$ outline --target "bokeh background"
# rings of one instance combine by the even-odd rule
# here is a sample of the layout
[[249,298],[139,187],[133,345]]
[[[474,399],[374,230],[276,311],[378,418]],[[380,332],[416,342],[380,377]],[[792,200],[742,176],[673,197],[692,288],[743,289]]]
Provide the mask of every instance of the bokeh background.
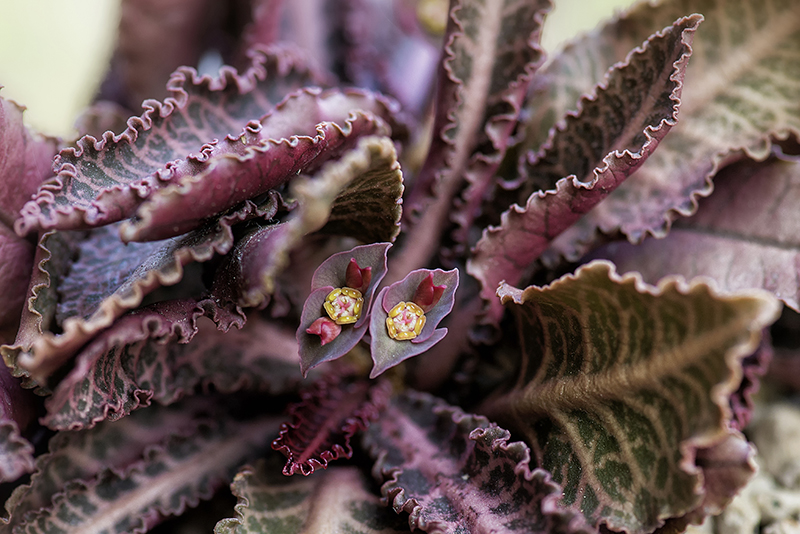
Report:
[[[0,0],[0,85],[4,86],[0,95],[27,107],[25,119],[32,128],[44,133],[70,139],[76,135],[73,125],[78,114],[90,101],[100,82],[113,49],[120,9],[119,0]],[[631,4],[633,0],[555,0],[555,7],[546,20],[543,36],[543,46],[550,52],[578,33],[590,29],[600,21],[612,16],[614,12]]]

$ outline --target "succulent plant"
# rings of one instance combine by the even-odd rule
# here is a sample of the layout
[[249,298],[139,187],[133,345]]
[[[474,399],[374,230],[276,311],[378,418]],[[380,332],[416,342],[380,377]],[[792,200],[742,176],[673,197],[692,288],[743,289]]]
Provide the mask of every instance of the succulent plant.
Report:
[[[0,319],[5,367],[0,375],[0,477],[7,498],[0,533],[209,532],[391,532],[504,533],[675,532],[723,510],[754,473],[753,449],[742,432],[771,352],[769,329],[785,307],[800,312],[800,186],[800,4],[790,1],[667,0],[635,5],[546,58],[539,42],[549,0],[344,0],[205,2],[125,2],[117,52],[96,100],[80,122],[82,138],[70,143],[26,129],[19,105],[0,99],[0,283],[8,300]],[[216,58],[229,65],[199,73]]]

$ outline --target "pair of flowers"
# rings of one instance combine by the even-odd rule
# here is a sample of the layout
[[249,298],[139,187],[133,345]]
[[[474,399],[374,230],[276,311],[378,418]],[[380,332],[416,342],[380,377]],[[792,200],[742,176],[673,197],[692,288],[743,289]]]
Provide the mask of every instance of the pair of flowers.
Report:
[[391,243],[375,243],[332,255],[319,266],[312,278],[312,290],[304,305],[297,337],[303,374],[322,363],[340,358],[356,346],[368,332],[371,354],[374,364],[370,377],[375,378],[386,370],[409,358],[428,350],[447,335],[447,328],[437,329],[438,324],[452,309],[459,278],[456,268],[450,271],[422,269],[412,271],[402,280],[383,288],[374,300],[373,296],[387,271],[387,255]]

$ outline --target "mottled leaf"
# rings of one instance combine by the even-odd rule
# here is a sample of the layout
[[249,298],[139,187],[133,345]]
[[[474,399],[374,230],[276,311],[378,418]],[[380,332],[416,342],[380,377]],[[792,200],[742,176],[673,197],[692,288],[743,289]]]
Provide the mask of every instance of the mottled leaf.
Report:
[[384,481],[380,492],[397,513],[410,512],[409,523],[412,529],[441,533],[484,532],[504,533],[517,532],[549,534],[591,532],[577,513],[555,506],[561,490],[544,470],[530,468],[530,449],[522,442],[509,443],[510,434],[481,416],[469,415],[429,395],[410,392],[398,396],[364,434],[364,443],[376,463],[372,471]]
[[703,511],[703,464],[694,460],[698,450],[714,447],[726,439],[730,417],[729,396],[737,390],[741,376],[741,359],[756,349],[762,329],[776,319],[781,305],[768,293],[754,290],[745,294],[721,297],[702,280],[686,283],[680,279],[663,279],[657,288],[645,285],[634,275],[619,276],[608,262],[593,262],[543,288],[532,286],[523,291],[503,284],[497,292],[517,317],[523,356],[514,387],[485,404],[485,411],[524,435],[542,465],[565,490],[559,504],[582,513],[592,525],[635,533],[651,532],[665,520]]
[[308,72],[298,59],[284,50],[267,50],[254,53],[251,66],[241,76],[231,69],[222,69],[219,78],[201,77],[191,68],[182,67],[173,74],[168,85],[170,95],[163,103],[153,100],[145,100],[145,111],[141,116],[129,119],[128,129],[116,136],[108,131],[100,141],[87,136],[77,142],[78,149],[64,149],[56,158],[57,177],[43,185],[33,199],[24,206],[15,226],[16,233],[25,234],[35,229],[61,228],[68,229],[107,224],[132,215],[141,200],[187,171],[207,164],[206,153],[213,147],[219,150],[227,148],[235,153],[242,150],[240,135],[255,143],[260,139],[252,130],[259,130],[255,124],[241,133],[249,121],[256,121],[289,92],[298,88],[297,81],[307,82]]
[[[401,175],[394,146],[390,139],[378,137],[366,137],[359,140],[358,145],[339,160],[327,163],[313,178],[299,177],[292,180],[289,197],[297,200],[297,206],[286,223],[257,231],[237,245],[232,257],[237,264],[231,267],[241,295],[239,303],[243,306],[257,306],[275,291],[275,278],[288,266],[288,253],[300,244],[304,235],[324,229],[331,217],[336,217],[338,228],[351,232],[355,238],[378,237],[368,231],[373,219],[351,220],[356,214],[351,212],[345,197],[349,188],[359,190],[362,184],[395,184]],[[379,241],[391,241],[397,232],[396,219],[399,199],[393,195],[402,190],[395,187],[380,187],[384,196],[380,203],[393,212],[389,215],[371,211],[364,214],[377,216],[376,226],[388,232]]]
[[[647,41],[643,47],[633,51],[625,63],[615,66],[605,83],[597,87],[593,96],[581,99],[579,112],[567,117],[540,151],[526,165],[520,201],[524,207],[515,204],[502,215],[501,226],[486,229],[468,264],[468,272],[481,281],[483,298],[489,302],[488,318],[497,322],[502,314],[502,308],[494,296],[500,280],[517,285],[552,240],[605,198],[650,157],[664,137],[676,123],[684,73],[691,53],[691,40],[702,17],[694,16],[679,20]],[[529,193],[541,188],[545,192],[537,191],[525,200]]]
[[[421,269],[410,272],[404,279],[381,290],[376,299],[376,304],[373,308],[370,320],[370,351],[374,365],[369,378],[374,378],[405,360],[425,352],[443,339],[448,332],[448,328],[437,328],[444,317],[448,315],[453,308],[459,281],[459,273],[456,268],[451,271]],[[413,302],[424,312],[425,320],[421,329],[413,339],[397,339],[390,336],[387,320],[392,310],[402,302]],[[443,292],[439,293],[439,300],[431,308],[424,307],[423,303],[414,302],[414,297],[420,285],[431,276],[434,286],[444,286]],[[420,321],[420,317],[415,318],[409,317],[415,324]]]
[[[428,154],[409,200],[414,208],[419,204],[428,204],[424,214],[411,230],[408,239],[414,244],[392,268],[400,276],[389,276],[393,283],[412,270],[422,267],[438,250],[438,240],[448,226],[453,199],[463,187],[465,180],[470,188],[459,222],[463,232],[467,230],[492,175],[499,164],[516,121],[531,76],[544,59],[538,43],[543,17],[551,5],[550,0],[460,0],[451,3],[442,61],[439,73],[432,141]],[[433,203],[425,200],[430,194],[434,196]]]
[[799,72],[796,66],[800,51],[800,5],[787,0],[727,2],[712,0],[681,0],[654,4],[642,2],[619,19],[576,42],[542,71],[541,87],[544,99],[532,98],[531,107],[556,118],[573,106],[576,98],[567,104],[560,96],[558,104],[553,104],[553,95],[572,95],[586,91],[597,80],[596,75],[623,58],[626,50],[644,40],[651,33],[681,16],[694,12],[702,13],[706,20],[693,43],[693,54],[682,96],[680,121],[655,154],[637,173],[636,179],[627,182],[572,229],[555,241],[550,262],[560,254],[574,260],[581,256],[598,229],[607,234],[620,230],[633,241],[640,241],[648,232],[663,237],[677,215],[689,215],[695,211],[697,197],[711,194],[710,178],[721,165],[732,158],[740,158],[743,152],[761,160],[769,154],[770,136],[800,131],[800,113],[796,104],[800,98]]
[[291,422],[282,424],[278,438],[273,441],[272,448],[284,454],[287,460],[282,473],[289,476],[299,472],[307,476],[320,468],[325,469],[331,461],[352,456],[353,450],[350,441],[356,432],[363,431],[386,406],[391,390],[390,384],[385,381],[372,382],[361,379],[341,378],[335,375],[329,375],[301,393],[301,401],[289,407]]
[[70,272],[61,282],[58,289],[61,297],[57,311],[57,318],[62,329],[60,334],[45,332],[33,340],[29,351],[20,354],[18,364],[41,383],[83,345],[109,326],[124,313],[139,306],[146,295],[158,287],[174,285],[181,281],[187,263],[208,261],[218,254],[226,254],[233,247],[234,238],[231,226],[237,222],[272,212],[277,208],[274,201],[266,206],[247,203],[241,209],[206,223],[203,227],[182,236],[163,241],[121,245],[115,224],[93,230],[89,237],[79,244],[79,258],[72,264]]
[[[161,302],[126,314],[79,352],[74,366],[66,377],[60,381],[46,402],[47,413],[42,422],[52,428],[73,430],[92,426],[105,419],[116,420],[155,401],[163,405],[174,403],[200,386],[207,389],[211,384],[219,391],[228,393],[244,388],[281,393],[297,385],[296,351],[291,334],[254,317],[255,323],[241,330],[245,317],[233,315],[217,307],[213,300],[188,300]],[[209,317],[216,326],[200,317]]]
[[393,534],[409,531],[406,521],[381,504],[379,498],[372,493],[368,482],[356,467],[334,467],[308,478],[286,477],[280,474],[280,467],[273,461],[260,460],[254,467],[247,466],[238,473],[231,486],[232,491],[237,498],[236,517],[220,521],[214,530],[214,534],[293,534],[325,532],[349,532],[365,534]]
[[637,246],[624,242],[611,243],[591,253],[592,257],[609,259],[615,262],[621,271],[639,271],[647,282],[651,283],[668,274],[678,274],[688,277],[703,275],[713,278],[722,290],[733,291],[759,287],[772,292],[792,309],[800,312],[800,235],[797,230],[800,226],[800,163],[772,158],[762,163],[747,160],[730,165],[716,175],[713,195],[700,201],[698,212],[690,218],[679,220],[666,238],[646,240]]
[[44,180],[53,174],[51,170],[53,157],[57,152],[59,143],[57,139],[45,137],[34,133],[25,127],[22,115],[25,109],[0,97],[0,178],[0,223],[12,229],[19,211]]
[[123,470],[104,469],[92,480],[69,480],[47,507],[29,514],[13,532],[23,534],[42,534],[57,531],[65,534],[109,531],[126,532],[146,531],[170,515],[180,515],[188,507],[198,506],[200,500],[210,498],[217,489],[224,485],[240,464],[256,456],[275,429],[275,419],[263,418],[241,423],[218,420],[201,423],[192,434],[169,437],[162,445],[146,450],[142,459]]
[[[367,331],[374,294],[386,274],[387,268],[386,256],[391,244],[387,243],[375,243],[356,247],[350,250],[332,255],[319,266],[312,277],[311,292],[305,302],[296,334],[301,370],[305,377],[308,371],[324,362],[335,360],[344,355],[356,346]],[[347,287],[347,269],[351,260],[355,260],[359,269],[369,269],[370,280],[365,287],[356,287],[362,294],[363,300],[360,319],[350,325],[343,325],[340,333],[333,339],[322,344],[320,336],[311,334],[307,331],[316,320],[327,315],[323,307],[328,295],[337,288]]]
[[[188,319],[199,316],[205,307],[205,315],[213,315],[215,310],[211,301],[202,301],[186,311],[186,319],[178,314],[183,310],[176,305],[146,308],[122,318],[110,329],[99,336],[78,355],[74,369],[54,388],[53,396],[46,400],[47,413],[42,423],[54,429],[73,429],[91,426],[104,419],[118,419],[154,401],[163,405],[171,404],[199,388],[229,393],[244,389],[278,395],[294,391],[302,380],[297,368],[297,350],[293,332],[254,316],[240,329],[232,329],[226,333],[205,320],[199,320],[195,331]],[[181,328],[193,328],[187,332]]]
[[189,161],[171,168],[170,185],[154,192],[139,208],[131,221],[123,223],[120,230],[124,241],[133,241],[159,239],[176,235],[196,227],[206,218],[274,188],[301,173],[312,174],[327,160],[336,159],[354,147],[361,137],[369,135],[388,135],[400,127],[392,118],[396,104],[376,94],[354,90],[350,91],[306,89],[292,95],[261,119],[261,123],[249,125],[246,132],[236,139],[227,139],[218,145],[207,145],[201,166]]
[[27,388],[43,388],[43,384],[37,382],[30,377],[30,373],[20,367],[18,362],[20,355],[30,351],[32,344],[54,326],[58,297],[57,290],[70,266],[70,261],[77,247],[77,240],[72,236],[53,231],[41,234],[34,258],[34,266],[27,292],[27,305],[23,308],[16,339],[13,345],[4,345],[0,348],[5,364],[12,368],[14,376],[24,376],[23,386]]
[[49,452],[36,458],[36,470],[29,483],[17,487],[5,505],[8,517],[3,519],[3,523],[8,523],[10,530],[18,526],[28,513],[47,507],[55,495],[59,493],[70,480],[94,480],[105,468],[121,472],[140,460],[149,447],[163,442],[171,436],[183,436],[193,434],[212,406],[208,399],[194,399],[171,408],[151,407],[119,422],[102,424],[91,430],[80,432],[61,432],[53,436],[49,443]]

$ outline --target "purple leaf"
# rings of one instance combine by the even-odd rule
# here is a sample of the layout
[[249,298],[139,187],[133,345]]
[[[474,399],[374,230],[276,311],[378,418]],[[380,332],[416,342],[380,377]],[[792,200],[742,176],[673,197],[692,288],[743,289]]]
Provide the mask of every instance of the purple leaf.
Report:
[[[46,402],[47,414],[43,422],[53,429],[76,429],[89,427],[105,419],[118,419],[154,402],[164,405],[170,404],[200,389],[231,393],[241,390],[266,392],[272,395],[280,395],[295,390],[301,382],[297,369],[297,349],[294,332],[253,315],[242,328],[242,319],[222,312],[209,300],[197,301],[189,300],[162,303],[127,314],[83,349],[76,359],[75,367],[54,389],[54,393]],[[202,316],[213,318],[216,326]]]
[[[24,532],[45,532],[57,529],[67,532],[99,532],[110,528],[125,532],[144,532],[164,520],[165,516],[183,514],[187,507],[196,507],[200,500],[208,499],[229,480],[229,473],[242,463],[253,460],[263,449],[265,442],[278,426],[274,417],[263,417],[246,421],[237,421],[217,413],[217,418],[199,419],[192,432],[182,435],[171,434],[162,442],[147,448],[139,459],[125,469],[104,469],[91,479],[69,479],[45,506],[27,513],[17,529]],[[87,456],[93,451],[80,451]],[[65,525],[64,517],[68,517],[69,524]]]
[[[451,271],[420,269],[410,273],[402,280],[382,289],[377,298],[370,320],[370,349],[374,365],[369,378],[375,378],[388,369],[407,359],[427,351],[447,334],[447,328],[436,329],[440,322],[452,310],[459,281],[459,273],[456,268]],[[388,327],[391,312],[402,303],[413,302],[414,297],[419,295],[419,286],[428,285],[430,274],[434,275],[432,282],[435,286],[445,286],[440,300],[422,315],[425,319],[421,330],[412,338],[398,339],[392,336]],[[392,324],[403,323],[396,331],[407,330],[420,323],[421,307],[412,318],[414,311],[402,313],[392,320]]]
[[648,239],[638,246],[625,242],[615,242],[592,252],[590,257],[611,259],[623,271],[638,270],[646,281],[652,283],[669,274],[679,274],[686,277],[705,276],[712,277],[723,291],[739,291],[758,287],[771,292],[796,311],[800,310],[800,234],[796,231],[800,224],[800,163],[771,158],[762,163],[746,160],[727,166],[715,176],[715,194],[700,201],[697,214],[687,219],[680,219],[665,239]]
[[0,310],[0,343],[12,343],[15,337],[25,302],[34,259],[34,248],[29,241],[20,238],[0,222],[0,293],[4,298],[3,306]]
[[150,98],[162,99],[168,96],[165,84],[174,70],[181,65],[197,65],[205,48],[208,47],[216,32],[215,23],[224,18],[222,6],[216,6],[208,0],[173,0],[166,2],[157,0],[127,1],[122,2],[115,55],[113,59],[111,75],[119,79],[121,102],[131,108],[137,107],[143,100]]
[[[208,164],[206,154],[213,146],[220,150],[226,147],[237,154],[243,149],[227,135],[242,136],[256,143],[254,126],[241,133],[248,121],[257,120],[289,92],[298,88],[296,74],[303,83],[307,82],[307,72],[297,58],[281,49],[254,52],[252,64],[241,76],[229,68],[222,70],[219,78],[201,77],[191,68],[182,67],[173,74],[168,85],[170,96],[163,103],[152,100],[145,101],[145,112],[139,117],[130,118],[126,131],[116,137],[108,131],[100,141],[87,136],[78,141],[78,149],[64,149],[56,158],[57,177],[43,185],[33,199],[24,206],[15,226],[17,233],[23,235],[33,230],[54,228],[71,229],[109,224],[131,215],[145,197],[185,173]],[[205,146],[215,140],[220,142]]]
[[411,230],[408,240],[416,245],[393,264],[389,281],[395,281],[405,274],[424,265],[438,250],[438,241],[450,221],[452,202],[467,180],[466,207],[457,219],[461,227],[459,239],[463,240],[481,198],[501,160],[518,115],[531,76],[544,59],[538,43],[542,20],[551,5],[550,0],[525,1],[511,0],[484,2],[473,0],[452,1],[439,74],[432,142],[409,202],[414,210],[427,203],[424,214]]
[[44,180],[53,174],[51,170],[52,160],[58,149],[59,140],[35,134],[26,128],[22,117],[24,108],[0,97],[0,178],[0,222],[11,229],[19,211]]
[[[634,180],[628,181],[572,229],[554,242],[552,254],[548,254],[548,264],[563,256],[572,261],[582,256],[601,233],[612,235],[620,230],[633,242],[640,242],[649,234],[663,238],[674,219],[694,213],[698,198],[712,194],[711,178],[719,168],[746,155],[760,160],[768,156],[772,137],[800,131],[800,115],[795,104],[800,98],[798,73],[788,68],[797,57],[800,22],[800,11],[752,1],[719,3],[712,0],[698,0],[693,2],[639,3],[621,17],[580,40],[559,59],[549,64],[542,87],[560,101],[568,91],[564,86],[586,79],[586,71],[618,62],[630,45],[640,42],[651,32],[679,17],[692,12],[702,13],[706,20],[693,43],[693,57],[686,74],[679,122],[651,159],[642,166]],[[738,25],[735,39],[721,38],[733,24]],[[543,113],[561,112],[541,102],[532,102],[532,106],[541,106]],[[752,17],[757,11],[764,17]]]
[[277,209],[274,198],[270,208],[246,202],[242,208],[208,222],[204,227],[183,236],[160,242],[137,243],[121,246],[115,225],[93,230],[89,237],[78,245],[79,256],[58,288],[61,295],[57,316],[63,332],[59,334],[45,332],[33,340],[29,350],[18,357],[19,365],[41,383],[53,372],[75,354],[78,349],[111,324],[124,313],[139,306],[146,295],[158,287],[175,285],[182,280],[185,266],[190,263],[210,261],[216,254],[226,254],[233,247],[234,238],[231,226],[236,223]]
[[556,504],[562,489],[551,480],[550,474],[541,469],[530,469],[531,451],[523,442],[509,442],[510,434],[481,416],[469,415],[429,395],[412,392],[408,392],[394,398],[391,404],[365,432],[363,441],[370,454],[377,461],[372,471],[384,481],[380,492],[397,513],[410,512],[409,523],[412,529],[451,534],[462,532],[489,532],[502,533],[521,532],[543,534],[588,534],[592,531],[577,513],[561,508]]
[[641,166],[676,122],[684,71],[691,53],[690,43],[701,16],[693,16],[676,21],[674,25],[655,35],[613,70],[605,84],[598,86],[594,95],[581,101],[581,109],[557,129],[529,166],[526,179],[543,180],[546,191],[532,194],[522,208],[515,204],[502,215],[501,226],[486,229],[468,263],[467,271],[481,281],[481,295],[489,304],[487,319],[492,322],[498,322],[504,310],[494,295],[499,283],[517,284],[553,239],[576,222]]
[[301,393],[301,401],[288,409],[293,422],[281,426],[280,434],[271,447],[283,453],[288,458],[282,474],[289,476],[299,472],[307,476],[319,468],[327,468],[329,462],[341,458],[351,458],[353,451],[350,440],[356,432],[364,430],[386,406],[391,390],[389,382],[384,381],[348,380],[329,375],[329,377],[315,382],[312,387]]
[[123,223],[120,233],[124,241],[141,241],[173,236],[196,227],[207,217],[277,187],[300,173],[311,174],[327,161],[338,158],[355,147],[362,137],[372,135],[389,135],[392,131],[389,124],[399,125],[391,117],[395,104],[380,96],[368,92],[331,90],[325,91],[306,89],[287,98],[248,132],[236,140],[229,139],[204,153],[205,160],[200,166],[188,161],[171,169],[170,185],[155,192],[142,204],[131,221]]
[[[356,247],[351,250],[334,254],[320,265],[312,277],[311,292],[305,303],[297,332],[297,337],[302,371],[304,375],[311,369],[325,362],[337,359],[351,350],[361,339],[367,331],[368,321],[373,305],[373,296],[388,270],[386,256],[391,243],[377,243]],[[334,289],[346,287],[347,281],[347,272],[352,258],[360,268],[371,268],[371,276],[369,284],[362,293],[363,303],[359,319],[352,325],[343,325],[341,333],[334,339],[322,346],[318,335],[307,333],[307,329],[319,318],[327,316],[323,306],[328,296]]]

